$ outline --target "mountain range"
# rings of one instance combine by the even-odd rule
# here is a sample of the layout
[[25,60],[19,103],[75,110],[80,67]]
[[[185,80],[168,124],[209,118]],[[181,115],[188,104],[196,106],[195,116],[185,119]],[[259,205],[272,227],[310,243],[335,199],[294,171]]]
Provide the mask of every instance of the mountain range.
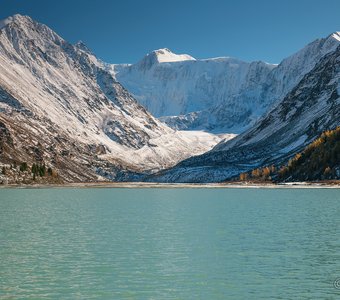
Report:
[[187,55],[176,55],[168,49],[162,49],[151,52],[135,65],[111,65],[111,71],[117,80],[127,88],[137,100],[155,116],[159,118],[171,127],[177,129],[203,130],[221,133],[240,133],[254,125],[257,120],[276,102],[281,100],[315,65],[324,55],[335,50],[339,43],[340,37],[339,33],[335,33],[325,38],[316,40],[283,61],[278,66],[259,61],[249,63],[234,58],[226,57],[199,60]]
[[[187,54],[175,54],[166,48],[153,51],[135,64],[109,64],[102,61],[83,43],[70,44],[48,27],[33,20],[27,16],[15,15],[0,22],[0,164],[11,169],[14,163],[45,164],[57,172],[62,181],[71,182],[114,180],[119,181],[196,182],[212,182],[223,181],[254,168],[270,164],[282,164],[315,139],[324,130],[333,129],[340,124],[339,72],[340,34],[336,32],[325,38],[316,40],[277,65],[260,62],[245,62],[234,58],[226,57],[207,59],[196,59]],[[21,182],[19,170],[9,182]]]

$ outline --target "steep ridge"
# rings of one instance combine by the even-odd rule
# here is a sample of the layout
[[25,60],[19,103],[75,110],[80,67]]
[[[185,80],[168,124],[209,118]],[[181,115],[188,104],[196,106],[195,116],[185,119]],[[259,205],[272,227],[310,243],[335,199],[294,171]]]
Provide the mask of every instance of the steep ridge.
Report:
[[190,158],[182,162],[172,169],[160,173],[155,177],[150,180],[178,182],[208,182],[223,181],[240,173],[251,170],[260,166],[276,164],[280,165],[285,162],[296,153],[300,151],[324,131],[336,128],[340,123],[340,47],[322,57],[313,69],[303,77],[299,83],[269,112],[252,128],[228,142],[221,142],[212,150],[200,156]]
[[[105,70],[102,64],[81,42],[74,46],[67,42],[46,26],[36,22],[26,16],[16,15],[1,22],[0,31],[0,122],[3,129],[1,140],[6,141],[0,156],[0,161],[8,163],[15,160],[32,162],[37,159],[45,161],[54,166],[65,180],[75,181],[94,180],[98,178],[98,174],[110,179],[120,180],[125,177],[120,172],[148,172],[170,166],[194,153],[202,153],[209,149],[219,141],[218,137],[204,133],[197,136],[187,133],[176,132],[153,117]],[[35,157],[35,153],[39,153],[39,157]]]

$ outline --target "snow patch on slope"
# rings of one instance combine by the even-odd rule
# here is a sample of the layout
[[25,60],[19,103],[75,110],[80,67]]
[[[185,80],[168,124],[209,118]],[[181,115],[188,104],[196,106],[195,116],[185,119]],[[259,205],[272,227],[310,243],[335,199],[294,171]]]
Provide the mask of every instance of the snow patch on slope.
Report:
[[[150,139],[148,145],[147,145],[136,151],[127,150],[123,155],[130,157],[131,161],[138,161],[141,167],[150,171],[162,169],[166,168],[169,164],[169,152],[173,154],[173,162],[178,162],[186,158],[196,155],[202,154],[211,149],[219,142],[220,142],[222,137],[201,131],[178,131],[171,133],[163,134],[157,137]],[[228,135],[229,139],[233,138],[235,135]],[[156,160],[160,165],[155,164]]]

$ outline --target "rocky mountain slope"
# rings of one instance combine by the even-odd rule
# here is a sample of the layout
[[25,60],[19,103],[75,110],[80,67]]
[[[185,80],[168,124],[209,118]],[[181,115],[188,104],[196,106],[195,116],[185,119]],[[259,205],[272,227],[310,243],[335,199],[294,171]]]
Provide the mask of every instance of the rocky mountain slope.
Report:
[[252,170],[251,172],[241,173],[238,177],[233,179],[248,182],[296,182],[328,180],[335,183],[340,179],[340,125],[336,129],[324,131],[321,135],[300,152],[299,152],[286,163],[282,166],[266,166]]
[[160,49],[152,52],[146,56],[138,63],[131,65],[112,65],[107,67],[118,81],[134,95],[136,99],[152,113],[173,128],[182,129],[201,129],[214,132],[233,133],[239,133],[252,126],[268,109],[272,105],[281,99],[309,72],[322,57],[331,52],[339,45],[340,37],[339,33],[335,33],[325,38],[316,40],[283,61],[278,65],[272,65],[262,62],[245,62],[237,59],[226,57],[199,60],[187,55],[176,55],[168,49]]
[[295,87],[249,130],[227,142],[222,142],[205,154],[187,159],[171,169],[160,173],[149,180],[180,182],[209,182],[222,181],[244,172],[266,165],[281,165],[310,143],[324,131],[335,128],[340,125],[340,45],[335,50],[328,53],[320,59],[311,71],[307,73]]
[[16,15],[0,22],[0,163],[9,164],[15,161],[32,163],[36,161],[43,161],[57,169],[61,177],[67,181],[84,181],[108,178],[118,180],[124,179],[124,174],[153,171],[168,167],[193,154],[202,153],[209,149],[219,141],[218,137],[205,133],[194,135],[189,132],[182,133],[171,129],[156,119],[141,106],[121,84],[116,81],[103,65],[83,44],[71,45],[46,26],[36,22],[26,16]]

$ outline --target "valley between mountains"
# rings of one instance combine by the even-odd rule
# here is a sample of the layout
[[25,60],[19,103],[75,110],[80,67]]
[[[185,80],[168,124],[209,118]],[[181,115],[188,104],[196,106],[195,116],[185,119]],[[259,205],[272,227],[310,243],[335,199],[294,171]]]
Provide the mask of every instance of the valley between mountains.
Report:
[[[312,42],[277,65],[259,61],[247,62],[228,57],[198,59],[186,54],[176,54],[165,48],[153,51],[134,64],[110,64],[102,61],[82,42],[71,44],[45,25],[37,22],[27,16],[15,15],[0,22],[0,183],[52,183],[118,181],[184,182],[194,183],[221,182],[236,178],[242,173],[267,166],[282,166],[326,131],[336,129],[340,124],[340,34],[336,32]],[[333,154],[335,161],[326,173],[333,179],[340,179],[340,157]],[[337,152],[337,141],[332,141],[332,154]]]

